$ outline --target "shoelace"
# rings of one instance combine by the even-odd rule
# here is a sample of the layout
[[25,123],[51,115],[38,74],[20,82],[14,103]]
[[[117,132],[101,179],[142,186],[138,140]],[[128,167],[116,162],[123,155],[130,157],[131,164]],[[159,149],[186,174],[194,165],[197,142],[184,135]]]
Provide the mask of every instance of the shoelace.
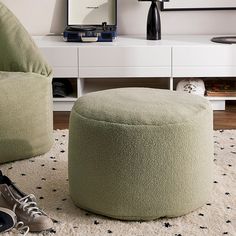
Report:
[[19,200],[20,204],[20,205],[16,203],[13,208],[14,213],[15,211],[17,206],[18,206],[24,210],[22,211],[26,211],[30,216],[30,217],[34,217],[36,215],[41,215],[44,213],[37,207],[37,203],[31,200],[35,198],[33,194],[29,194],[31,195],[28,195],[24,197]]
[[23,234],[23,236],[26,236],[27,235],[29,231],[29,227],[24,225],[25,224],[21,221],[19,222],[17,222],[16,226],[15,224],[15,229],[19,231],[19,232]]
[[[35,202],[31,200],[35,198],[36,197],[32,194],[31,194],[19,199],[19,201],[20,205],[16,203],[13,207],[13,210],[15,213],[17,206],[24,211],[25,211],[30,215],[28,216],[33,217],[36,215],[42,215],[44,212],[39,209],[36,202]],[[25,224],[21,221],[20,221],[15,225],[15,229],[24,234],[22,235],[25,236],[28,234],[29,230],[29,226],[23,225]]]

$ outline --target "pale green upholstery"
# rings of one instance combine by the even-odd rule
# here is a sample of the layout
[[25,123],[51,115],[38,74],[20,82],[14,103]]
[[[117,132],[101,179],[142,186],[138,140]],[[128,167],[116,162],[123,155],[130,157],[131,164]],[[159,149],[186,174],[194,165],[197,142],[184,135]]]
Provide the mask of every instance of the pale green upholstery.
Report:
[[0,163],[27,158],[45,153],[49,150],[53,142],[52,135],[53,130],[52,107],[52,89],[51,85],[52,75],[52,71],[42,57],[38,49],[29,35],[14,15],[0,2]]
[[170,91],[145,88],[123,88],[92,93],[80,98],[75,104],[70,117],[69,154],[69,180],[70,194],[75,204],[80,207],[89,211],[115,218],[127,220],[149,220],[167,216],[174,217],[186,214],[202,206],[210,197],[212,186],[213,148],[213,118],[212,109],[208,101],[202,97]]

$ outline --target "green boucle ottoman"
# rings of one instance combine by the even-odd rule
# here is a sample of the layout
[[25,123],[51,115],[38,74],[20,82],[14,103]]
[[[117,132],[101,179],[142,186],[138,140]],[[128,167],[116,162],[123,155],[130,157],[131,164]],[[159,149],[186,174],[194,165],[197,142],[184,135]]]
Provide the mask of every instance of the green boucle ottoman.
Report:
[[70,119],[69,154],[69,178],[70,194],[75,204],[82,209],[114,218],[126,220],[149,220],[164,217],[174,217],[186,214],[202,206],[210,197],[212,186],[213,152],[212,121],[213,114],[211,107],[208,101],[202,97],[165,90],[142,88],[123,88],[92,93],[78,99],[73,108]]

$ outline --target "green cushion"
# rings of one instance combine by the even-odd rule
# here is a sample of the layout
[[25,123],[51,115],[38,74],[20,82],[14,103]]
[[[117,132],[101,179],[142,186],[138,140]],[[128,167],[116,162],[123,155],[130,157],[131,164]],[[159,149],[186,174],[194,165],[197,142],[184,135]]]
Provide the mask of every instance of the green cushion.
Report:
[[52,75],[52,70],[47,64],[44,60],[39,50],[35,44],[30,36],[22,25],[14,15],[4,4],[0,2],[0,56],[0,71],[23,72],[31,72],[40,74],[46,76]]
[[171,217],[180,216],[190,212],[203,205],[210,197],[212,185],[213,145],[212,136],[212,108],[207,100],[198,96],[163,90],[143,88],[123,88],[92,93],[80,98],[75,104],[70,117],[69,158],[69,183],[71,196],[75,204],[84,209],[100,214],[115,218],[127,220],[149,220],[166,216]]
[[0,72],[0,150],[0,163],[1,163],[28,158],[45,153],[49,150],[53,142],[52,134],[53,126],[52,101],[51,80],[50,78],[45,78],[40,75],[29,73],[14,73]]

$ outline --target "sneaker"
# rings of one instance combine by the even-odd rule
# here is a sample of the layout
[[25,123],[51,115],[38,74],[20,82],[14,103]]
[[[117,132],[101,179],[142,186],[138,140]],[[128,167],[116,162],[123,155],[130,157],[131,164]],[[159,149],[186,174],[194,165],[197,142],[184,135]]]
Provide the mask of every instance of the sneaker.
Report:
[[0,207],[0,231],[1,233],[10,231],[11,230],[14,228],[19,232],[25,236],[27,235],[29,231],[29,227],[24,225],[24,223],[22,222],[17,222],[17,218],[16,214],[12,211],[6,208],[4,208]]
[[45,212],[38,208],[35,196],[32,194],[28,195],[20,191],[12,182],[7,176],[3,176],[1,172],[0,173],[0,191],[7,204],[11,207],[15,213],[19,221],[23,222],[24,224],[25,225],[29,227],[29,231],[34,232],[39,232],[48,230],[52,228],[53,227],[53,223],[51,219],[47,216]]
[[12,229],[13,229],[17,222],[17,218],[15,213],[12,211],[8,209],[0,207],[0,232],[6,232],[11,230]]

